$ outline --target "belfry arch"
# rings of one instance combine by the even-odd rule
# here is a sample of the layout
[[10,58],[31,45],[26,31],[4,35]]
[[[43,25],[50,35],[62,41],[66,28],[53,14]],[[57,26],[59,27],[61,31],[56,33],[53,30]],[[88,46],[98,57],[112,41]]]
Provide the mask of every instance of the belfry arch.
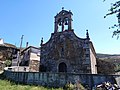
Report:
[[[65,29],[70,30],[72,30],[72,15],[73,15],[71,11],[70,10],[68,11],[64,10],[64,8],[62,8],[62,11],[55,16],[55,27],[54,25],[55,29],[54,28],[55,32],[54,30],[55,34],[57,32],[64,31]],[[61,28],[60,29],[60,27],[61,27]]]

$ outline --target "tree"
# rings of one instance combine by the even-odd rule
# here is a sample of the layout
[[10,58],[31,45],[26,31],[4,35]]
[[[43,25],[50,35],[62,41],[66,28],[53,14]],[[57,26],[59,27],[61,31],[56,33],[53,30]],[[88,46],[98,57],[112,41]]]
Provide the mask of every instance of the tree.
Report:
[[[118,23],[113,25],[114,26],[108,28],[110,29],[113,28],[111,29],[115,28],[115,30],[113,32],[113,36],[117,36],[117,40],[119,38],[120,30],[120,1],[116,1],[115,3],[111,3],[111,7],[108,11],[110,12],[108,13],[103,17],[105,18],[110,15],[116,14],[117,20],[118,18]],[[106,0],[102,0],[104,1]]]
[[11,66],[12,62],[11,60],[6,60],[5,63],[6,66]]

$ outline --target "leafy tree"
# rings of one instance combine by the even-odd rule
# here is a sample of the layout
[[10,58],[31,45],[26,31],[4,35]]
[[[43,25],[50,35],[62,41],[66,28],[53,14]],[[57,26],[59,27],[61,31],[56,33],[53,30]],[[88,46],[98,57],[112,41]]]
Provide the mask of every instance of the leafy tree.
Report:
[[[113,36],[117,36],[117,40],[119,38],[120,30],[120,1],[116,1],[115,3],[111,3],[111,7],[108,11],[110,12],[108,13],[103,17],[105,18],[110,15],[111,15],[115,14],[118,20],[118,23],[113,25],[114,26],[108,28],[111,29],[111,28],[114,29],[115,27],[115,31],[113,32]],[[106,0],[102,0],[104,1]]]
[[99,74],[114,74],[115,72],[116,65],[115,67],[114,63],[110,62],[112,60],[108,59],[104,59],[104,60],[97,58],[97,69]]
[[6,60],[5,63],[6,66],[10,66],[12,63],[12,61],[10,60]]

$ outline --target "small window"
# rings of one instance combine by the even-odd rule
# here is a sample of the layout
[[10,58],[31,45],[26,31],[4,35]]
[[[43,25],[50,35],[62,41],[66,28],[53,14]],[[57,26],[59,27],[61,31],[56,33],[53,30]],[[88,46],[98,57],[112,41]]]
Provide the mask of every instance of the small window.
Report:
[[86,57],[89,57],[89,54],[86,54]]
[[28,54],[29,57],[30,53],[30,51],[29,49],[27,54]]
[[64,48],[62,46],[61,51],[61,57],[64,57]]

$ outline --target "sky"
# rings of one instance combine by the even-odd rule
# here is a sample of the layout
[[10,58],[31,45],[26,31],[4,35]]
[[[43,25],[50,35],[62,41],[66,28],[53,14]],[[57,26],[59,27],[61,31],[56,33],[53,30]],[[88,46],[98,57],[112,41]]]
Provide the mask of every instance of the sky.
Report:
[[117,22],[116,15],[108,16],[105,20],[104,16],[108,11],[110,7],[111,2],[113,2],[116,0],[108,0],[104,3],[103,0],[0,0],[0,38],[3,38],[5,43],[10,43],[16,45],[18,48],[20,45],[21,36],[24,34],[22,47],[25,47],[27,41],[31,47],[32,46],[39,47],[40,45],[41,38],[43,37],[44,43],[48,41],[51,35],[54,31],[54,16],[62,10],[62,6],[66,10],[71,10],[73,14],[73,26],[72,26],[76,35],[81,38],[85,38],[86,36],[86,29],[88,29],[89,33],[90,39],[93,43],[96,53],[113,54],[120,54],[120,39],[116,40],[118,39],[116,37],[112,38],[112,34],[113,30],[109,30],[109,27],[113,25]]

